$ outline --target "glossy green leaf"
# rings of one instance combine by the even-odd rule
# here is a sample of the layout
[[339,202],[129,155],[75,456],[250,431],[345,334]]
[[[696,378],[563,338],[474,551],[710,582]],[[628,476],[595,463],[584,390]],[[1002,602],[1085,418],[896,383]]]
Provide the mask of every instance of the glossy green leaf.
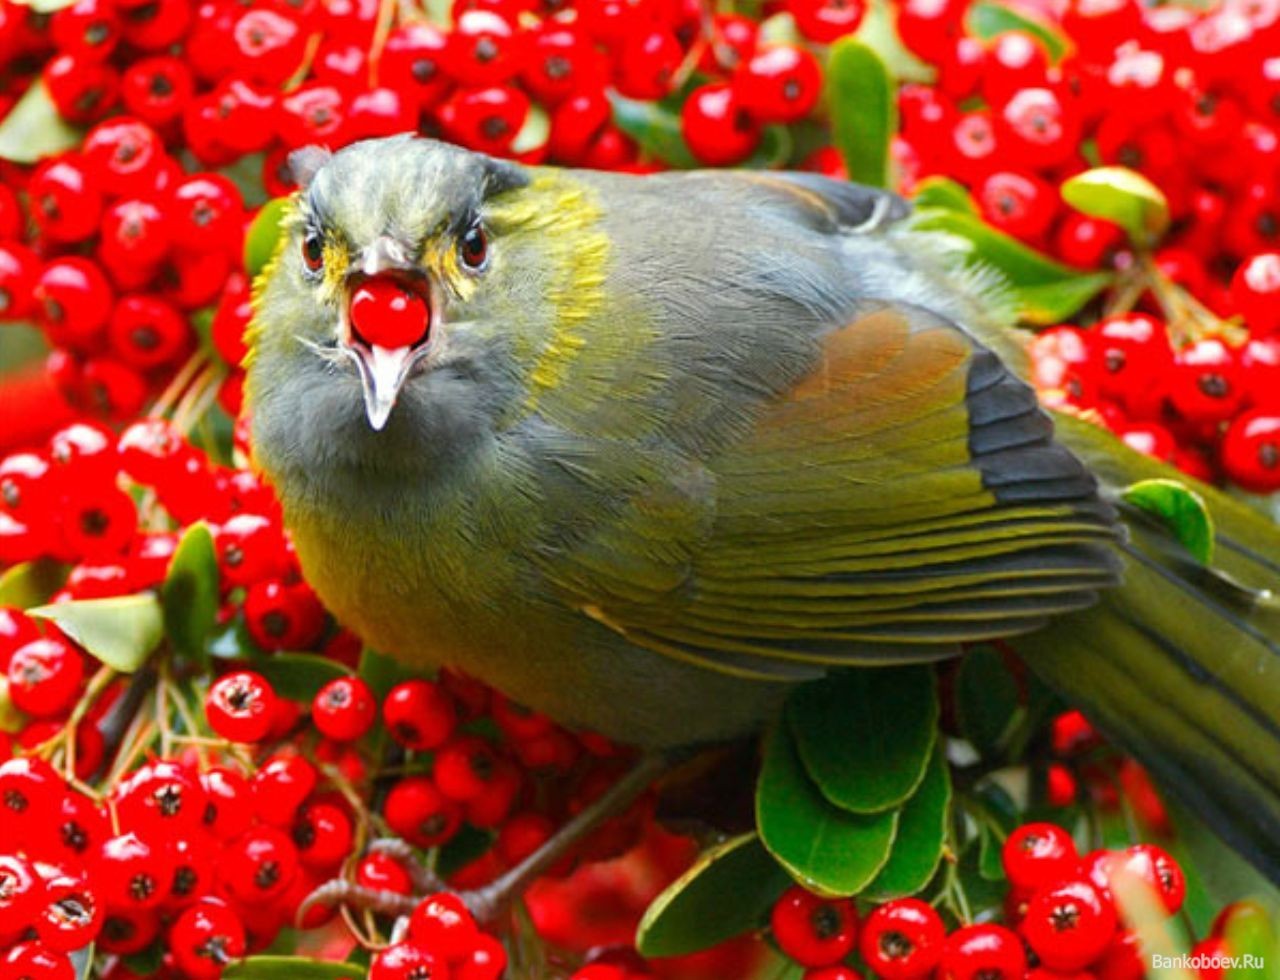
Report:
[[0,159],[26,164],[32,163],[72,148],[79,144],[83,135],[81,131],[65,122],[57,111],[42,80],[36,79],[0,123]]
[[151,592],[133,595],[62,602],[30,609],[28,615],[53,622],[74,641],[103,663],[122,673],[132,673],[139,669],[159,646],[164,637],[163,617],[159,599]]
[[46,603],[66,580],[67,567],[45,558],[13,566],[0,575],[0,605],[26,609]]
[[331,681],[350,675],[350,671],[334,660],[311,654],[282,653],[267,656],[255,661],[252,667],[270,682],[277,695],[293,701],[309,704],[322,687]]
[[984,756],[992,753],[1009,727],[1019,707],[1019,689],[1001,654],[991,646],[981,645],[967,651],[957,671],[954,693],[957,718],[962,734]]
[[1153,247],[1169,227],[1170,215],[1168,202],[1161,190],[1143,175],[1123,167],[1100,167],[1074,175],[1061,184],[1061,196],[1066,203],[1080,212],[1110,221],[1122,227],[1136,246]]
[[161,594],[166,632],[178,652],[202,663],[207,656],[207,646],[216,622],[219,603],[219,574],[216,549],[211,531],[205,523],[198,522],[188,527],[179,542],[161,589]]
[[249,227],[244,244],[244,261],[246,272],[252,277],[257,276],[271,260],[275,253],[282,231],[282,224],[288,212],[290,203],[287,197],[278,197],[265,202],[258,211]]
[[1103,272],[1084,273],[1055,261],[990,227],[974,215],[950,209],[931,208],[918,213],[913,226],[919,229],[941,232],[967,241],[972,246],[967,261],[971,265],[993,269],[1000,273],[1013,291],[1022,318],[1036,325],[1051,325],[1067,319],[1113,282],[1114,275]]
[[363,980],[362,971],[350,964],[316,960],[299,957],[277,956],[254,956],[232,964],[223,971],[221,980]]
[[926,178],[917,183],[912,200],[916,208],[939,208],[971,214],[976,214],[975,206],[968,190],[961,184],[949,178],[934,175]]
[[1162,522],[1194,558],[1203,564],[1208,564],[1213,560],[1214,534],[1212,519],[1202,497],[1183,483],[1176,480],[1158,478],[1138,482],[1127,487],[1123,493],[1123,500]]
[[919,787],[903,806],[889,860],[863,892],[864,897],[879,901],[916,894],[931,880],[941,860],[945,844],[951,797],[950,772],[941,748],[936,748]]
[[972,790],[969,805],[970,812],[978,822],[979,838],[976,870],[979,875],[989,881],[999,882],[1005,879],[1002,856],[1003,844],[1009,833],[1018,825],[1020,816],[1015,802],[1001,785],[993,780],[989,779],[981,782]]
[[654,102],[631,99],[610,90],[609,96],[613,109],[613,119],[620,129],[632,138],[644,152],[673,167],[683,169],[693,169],[701,166],[686,145],[681,130],[679,110],[665,102]]
[[1001,4],[989,2],[977,2],[968,10],[967,25],[970,33],[978,38],[986,40],[1010,31],[1020,31],[1031,35],[1043,44],[1052,61],[1059,61],[1067,51],[1067,42],[1064,36],[1044,22],[1033,18]]
[[643,955],[651,957],[679,956],[705,949],[757,928],[767,919],[771,906],[790,883],[790,876],[766,850],[755,833],[731,839],[707,852],[650,904],[638,927],[636,945]]
[[757,830],[765,847],[800,884],[820,894],[848,897],[862,891],[888,861],[900,815],[896,809],[868,815],[855,814],[833,806],[811,780],[794,746],[788,724],[778,724],[766,739],[763,764],[756,791]]
[[1233,903],[1220,925],[1219,933],[1225,941],[1227,948],[1233,956],[1239,958],[1225,972],[1225,980],[1276,980],[1280,975],[1280,963],[1275,962],[1280,953],[1280,943],[1272,913],[1280,914],[1280,910],[1268,910],[1261,902],[1245,900]]
[[896,129],[896,85],[884,62],[872,47],[854,37],[845,37],[832,46],[827,66],[826,93],[832,124],[832,140],[844,159],[850,180],[881,188],[890,186],[889,163],[890,140]]
[[938,706],[935,675],[931,665],[854,669],[798,687],[787,700],[786,719],[807,772],[829,802],[853,813],[875,813],[901,805],[915,790],[922,779],[937,738]]

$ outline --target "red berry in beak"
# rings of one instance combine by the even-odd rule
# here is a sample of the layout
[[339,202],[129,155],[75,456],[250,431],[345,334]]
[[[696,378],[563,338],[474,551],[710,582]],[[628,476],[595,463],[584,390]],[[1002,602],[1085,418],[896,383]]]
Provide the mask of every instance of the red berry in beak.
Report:
[[430,312],[424,297],[392,278],[383,275],[363,281],[350,296],[348,312],[349,322],[358,339],[371,346],[378,346],[389,350],[414,346],[425,339],[430,325]]

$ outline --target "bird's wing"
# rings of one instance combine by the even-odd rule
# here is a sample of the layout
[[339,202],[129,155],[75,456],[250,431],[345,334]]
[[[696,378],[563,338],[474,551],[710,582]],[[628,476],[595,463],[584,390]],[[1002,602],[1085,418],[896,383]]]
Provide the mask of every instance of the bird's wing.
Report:
[[1088,606],[1117,577],[1114,512],[1098,498],[1094,477],[1053,436],[1053,427],[1028,387],[963,329],[922,308],[879,303],[825,336],[815,367],[789,390],[763,404],[748,432],[702,462],[708,474],[696,509],[678,487],[666,486],[628,501],[614,520],[547,560],[544,572],[563,600],[639,645],[720,671],[771,679],[811,676],[832,665],[944,657],[963,641],[1012,635],[1040,627],[1050,616]]

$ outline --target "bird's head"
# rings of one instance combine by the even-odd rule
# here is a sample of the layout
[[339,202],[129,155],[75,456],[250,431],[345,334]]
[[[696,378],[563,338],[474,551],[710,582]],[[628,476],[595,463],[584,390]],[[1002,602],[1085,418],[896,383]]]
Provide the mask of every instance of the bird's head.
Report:
[[358,143],[333,154],[316,148],[300,151],[290,160],[301,187],[287,219],[276,256],[259,281],[255,318],[250,330],[249,395],[257,417],[262,409],[275,414],[282,439],[320,414],[331,436],[384,436],[383,442],[461,437],[467,427],[493,426],[525,397],[543,353],[554,344],[565,317],[581,317],[598,286],[605,250],[589,194],[570,180],[428,140],[406,136]]

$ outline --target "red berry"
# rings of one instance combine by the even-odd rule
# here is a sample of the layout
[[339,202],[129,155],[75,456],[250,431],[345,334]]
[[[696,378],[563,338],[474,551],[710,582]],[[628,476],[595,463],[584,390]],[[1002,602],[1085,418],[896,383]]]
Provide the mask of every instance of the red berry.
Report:
[[54,242],[73,242],[85,240],[96,231],[102,212],[103,204],[100,185],[86,160],[78,154],[68,154],[43,162],[33,173],[27,187],[31,214],[42,235]]
[[1168,397],[1173,406],[1182,417],[1193,423],[1225,421],[1235,415],[1244,399],[1244,391],[1237,352],[1216,337],[1200,340],[1177,353],[1168,388]]
[[946,933],[940,917],[933,907],[917,899],[905,898],[888,902],[874,909],[863,924],[859,948],[863,959],[871,970],[884,980],[913,980],[930,974],[940,961]]
[[424,680],[411,680],[398,685],[389,692],[382,706],[383,720],[393,737],[401,744],[414,751],[428,751],[438,748],[450,738],[457,724],[457,713],[452,700],[438,685]]
[[158,134],[148,124],[137,119],[121,116],[98,125],[86,136],[83,148],[86,163],[104,192],[113,196],[145,196],[154,191],[165,156],[164,146]]
[[1280,331],[1280,253],[1268,252],[1252,256],[1239,266],[1231,282],[1231,297],[1235,312],[1243,316],[1253,335],[1262,336]]
[[481,932],[475,938],[469,950],[457,961],[450,964],[452,980],[501,980],[505,975],[508,959],[505,947],[494,937]]
[[93,888],[82,878],[70,875],[58,875],[46,883],[44,890],[44,904],[35,921],[36,932],[40,941],[51,950],[67,953],[83,948],[95,939],[103,924],[105,910]]
[[286,570],[284,558],[284,541],[279,523],[262,514],[241,513],[232,517],[216,530],[215,538],[219,556],[220,570],[228,585],[248,586],[265,579],[280,577]]
[[368,975],[368,980],[450,980],[451,973],[444,959],[416,942],[403,942],[383,950],[373,959]]
[[30,863],[24,858],[15,854],[0,855],[0,936],[16,936],[33,924],[45,900],[45,886]]
[[276,696],[269,682],[259,674],[249,671],[238,671],[219,678],[211,687],[206,697],[205,708],[210,727],[220,736],[234,742],[257,742],[264,738],[270,730],[275,707]]
[[975,189],[974,198],[984,219],[994,227],[1024,241],[1036,243],[1046,234],[1058,211],[1058,191],[1046,182],[1029,174],[998,171],[987,176]]
[[125,108],[128,112],[154,127],[163,127],[176,121],[191,98],[194,86],[190,68],[178,57],[162,55],[133,61],[125,71],[122,79],[121,96]]
[[461,803],[480,796],[494,777],[498,766],[498,761],[491,744],[483,738],[465,735],[451,740],[436,753],[433,773],[436,784],[445,795]]
[[630,98],[653,101],[663,98],[670,92],[674,77],[686,56],[677,38],[668,30],[656,26],[628,38],[623,44],[615,72],[615,81],[619,91]]
[[761,137],[761,128],[742,103],[737,91],[727,83],[703,85],[691,93],[684,103],[681,115],[681,131],[690,150],[701,163],[714,166],[731,165],[745,160],[758,147]]
[[247,589],[243,605],[246,628],[255,642],[266,650],[298,650],[310,648],[318,641],[325,625],[325,612],[314,592],[305,583],[287,584],[279,580],[272,579],[254,584]]
[[520,71],[524,63],[524,40],[518,29],[499,13],[491,9],[466,9],[458,16],[448,37],[445,55],[448,74],[465,86],[486,86],[505,82]]
[[793,123],[807,116],[816,105],[822,91],[822,72],[816,58],[805,49],[794,45],[779,44],[761,47],[735,74],[733,84],[742,106],[757,119],[764,122]]
[[67,955],[50,949],[38,941],[21,942],[11,948],[0,962],[0,969],[6,978],[11,976],[18,980],[76,980],[77,972]]
[[9,661],[7,672],[10,696],[14,705],[28,714],[40,718],[55,716],[69,709],[77,694],[83,675],[83,659],[80,653],[64,641],[53,637],[46,637],[29,642],[15,651]]
[[173,878],[174,865],[168,850],[157,842],[149,841],[132,831],[107,839],[100,850],[95,878],[108,909],[131,911],[155,908],[167,899]]
[[225,767],[213,767],[202,773],[200,779],[206,799],[202,820],[203,827],[219,839],[228,840],[236,837],[250,826],[253,818],[253,791],[248,781],[240,774]]
[[1270,493],[1280,489],[1280,413],[1273,409],[1251,411],[1236,417],[1227,429],[1220,450],[1222,465],[1231,479],[1245,489],[1258,493]]
[[302,804],[315,788],[319,778],[315,767],[297,752],[282,750],[273,755],[254,775],[252,781],[256,812],[259,820],[282,827],[290,826]]
[[862,0],[789,0],[787,7],[795,19],[797,28],[806,39],[821,44],[829,44],[844,36],[856,32],[865,17],[868,5]]
[[169,932],[168,947],[175,964],[190,980],[215,980],[222,975],[223,968],[233,960],[241,958],[246,953],[246,936],[240,917],[229,907],[216,901],[206,901],[188,908],[174,923]]
[[361,737],[371,728],[377,717],[377,700],[368,684],[358,677],[350,676],[335,679],[327,683],[315,696],[312,706],[312,720],[321,733],[327,737],[339,741],[353,741]]
[[1021,942],[1015,934],[1005,927],[992,924],[963,926],[949,935],[944,945],[940,968],[940,977],[944,980],[1022,980],[1026,970],[1026,957]]
[[430,326],[430,310],[424,297],[412,291],[399,281],[388,277],[379,276],[364,281],[352,293],[349,303],[348,316],[355,338],[364,344],[389,350],[414,346],[424,340]]
[[391,788],[384,805],[384,816],[390,828],[415,846],[427,849],[448,841],[456,832],[462,820],[461,809],[456,802],[443,794],[427,776],[411,776],[402,779]]
[[87,57],[70,54],[59,54],[45,63],[41,75],[51,99],[60,115],[69,122],[82,125],[92,123],[109,112],[118,100],[120,83],[119,74],[114,68]]
[[1110,942],[1117,925],[1116,911],[1109,896],[1104,895],[1088,880],[1074,877],[1037,891],[1031,899],[1019,928],[1022,934],[1045,966],[1063,972],[1082,969],[1101,955]]
[[33,292],[40,314],[40,321],[52,344],[82,350],[90,350],[97,345],[104,331],[112,306],[112,290],[99,266],[87,259],[76,257],[64,257],[49,262],[41,272]]
[[20,320],[29,314],[35,306],[34,289],[41,270],[40,260],[30,249],[17,242],[0,242],[0,322]]
[[291,832],[301,860],[309,866],[321,869],[332,869],[348,856],[351,850],[354,834],[352,822],[346,810],[334,803],[319,801],[304,807],[299,813]]
[[376,852],[367,855],[360,860],[356,872],[356,882],[365,887],[393,892],[397,894],[408,895],[412,889],[412,880],[407,870],[398,861],[386,854]]
[[1002,861],[1006,875],[1014,888],[1029,891],[1071,874],[1079,864],[1079,856],[1073,840],[1067,832],[1056,825],[1045,823],[1031,823],[1020,826],[1009,835],[1002,848]]
[[416,906],[410,917],[408,931],[409,939],[449,961],[460,959],[473,947],[478,936],[478,928],[469,910],[457,896],[447,893],[440,893],[426,898]]
[[258,825],[245,832],[223,851],[223,860],[219,866],[219,876],[229,895],[237,901],[251,906],[272,901],[285,893],[298,870],[298,852],[288,835],[276,827]]
[[857,940],[858,923],[856,910],[850,900],[826,900],[798,886],[792,886],[774,905],[771,915],[771,929],[779,947],[787,956],[806,967],[821,967],[837,963],[851,952]]

